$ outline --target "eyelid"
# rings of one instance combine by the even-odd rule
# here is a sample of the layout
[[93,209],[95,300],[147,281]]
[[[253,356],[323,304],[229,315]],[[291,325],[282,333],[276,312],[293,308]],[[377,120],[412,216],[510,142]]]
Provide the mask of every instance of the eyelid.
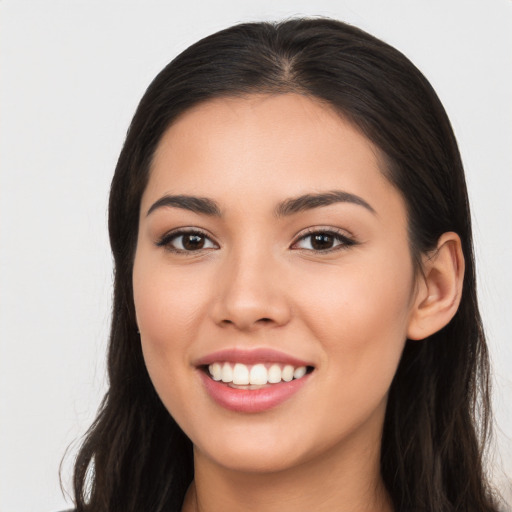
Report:
[[323,254],[339,250],[345,249],[358,243],[353,236],[345,231],[338,228],[323,226],[316,226],[308,228],[297,235],[291,247],[292,249],[299,242],[315,234],[327,234],[332,236],[342,243],[328,249],[319,250],[299,248],[295,249],[296,250],[318,253]]
[[[338,228],[322,226],[312,226],[296,235],[295,239],[290,248],[296,250],[323,254],[347,248],[358,243],[353,236],[345,231]],[[203,251],[212,249],[212,247],[204,248],[200,248],[196,250],[190,250],[178,249],[171,246],[171,241],[181,236],[188,235],[198,235],[207,239],[213,244],[215,249],[220,249],[219,245],[210,234],[201,228],[193,227],[180,227],[169,231],[163,234],[154,244],[158,247],[162,247],[171,252],[186,255],[190,255],[197,254]],[[340,242],[342,242],[331,248],[318,250],[302,248],[294,248],[299,242],[315,234],[327,234],[332,236]]]
[[170,245],[171,241],[181,236],[188,235],[199,235],[209,240],[218,250],[219,245],[210,234],[202,229],[195,227],[180,227],[169,231],[163,234],[154,244],[158,247],[162,247],[171,252],[186,255],[192,255],[197,254],[205,250],[210,250],[213,248],[203,248],[188,251],[186,250],[174,248]]

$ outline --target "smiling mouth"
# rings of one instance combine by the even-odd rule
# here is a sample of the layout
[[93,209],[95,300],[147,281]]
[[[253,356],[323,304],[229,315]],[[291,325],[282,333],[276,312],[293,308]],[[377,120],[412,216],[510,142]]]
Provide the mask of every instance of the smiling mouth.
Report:
[[206,374],[213,380],[217,382],[226,384],[226,386],[237,389],[252,390],[260,389],[284,382],[289,382],[300,379],[314,370],[313,366],[294,366],[289,364],[269,363],[259,363],[249,365],[237,362],[236,363],[219,361],[202,367]]

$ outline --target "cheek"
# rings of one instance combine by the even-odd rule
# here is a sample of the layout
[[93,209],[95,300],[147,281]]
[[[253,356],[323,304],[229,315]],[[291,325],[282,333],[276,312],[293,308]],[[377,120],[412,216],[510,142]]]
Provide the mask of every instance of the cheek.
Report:
[[199,318],[204,315],[201,300],[205,301],[198,287],[182,272],[171,272],[168,266],[152,261],[135,260],[133,276],[134,300],[144,359],[151,380],[157,393],[165,406],[176,420],[193,417],[193,411],[189,410],[188,397],[191,391],[189,386],[191,370],[189,350],[198,334]]
[[193,341],[197,336],[201,318],[204,314],[204,304],[205,298],[196,282],[185,271],[173,272],[168,265],[139,253],[135,260],[133,274],[134,299],[137,321],[140,332],[143,354],[150,377],[163,402],[170,408],[173,399],[171,390],[178,392],[190,368],[190,356],[189,351]]
[[[408,319],[411,305],[412,265],[409,273],[404,271],[402,265],[366,265],[362,263],[342,270],[334,268],[329,279],[318,279],[318,276],[311,276],[311,280],[303,297],[304,308],[301,316],[306,319],[309,330],[313,331],[317,340],[323,345],[326,365],[337,365],[337,371],[343,373],[345,379],[356,386],[361,384],[370,377],[375,381],[382,377],[381,385],[391,380],[395,372],[406,338]],[[318,282],[330,283],[326,290],[318,287]]]
[[[354,268],[350,273],[337,272],[337,281],[332,280],[328,291],[320,290],[315,286],[308,287],[311,292],[302,299],[310,304],[310,308],[304,308],[301,315],[307,323],[307,327],[319,344],[323,355],[319,374],[325,375],[321,382],[322,388],[321,396],[328,397],[331,402],[329,408],[321,407],[317,412],[320,419],[317,425],[330,425],[333,433],[342,430],[347,433],[359,427],[369,419],[384,414],[386,398],[404,347],[406,336],[411,280],[393,272],[371,271],[367,265],[361,273]],[[315,435],[322,435],[320,430]]]
[[136,259],[133,275],[134,299],[138,325],[140,330],[151,338],[155,343],[167,346],[171,340],[175,343],[192,336],[198,325],[198,318],[203,314],[204,290],[197,286],[197,278],[193,277],[191,273],[180,271],[173,271],[164,264],[156,262],[145,263]]

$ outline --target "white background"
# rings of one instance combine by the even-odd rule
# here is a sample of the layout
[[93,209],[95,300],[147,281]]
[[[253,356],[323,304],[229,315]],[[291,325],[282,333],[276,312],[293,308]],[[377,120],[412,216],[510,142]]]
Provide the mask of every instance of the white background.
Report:
[[[0,0],[1,139],[0,223],[0,512],[52,511],[67,507],[58,484],[58,466],[66,448],[71,444],[69,460],[63,466],[64,485],[69,485],[71,464],[78,440],[90,423],[105,389],[104,353],[108,334],[112,268],[106,228],[106,207],[110,179],[133,111],[149,82],[169,60],[199,38],[237,22],[313,14],[327,15],[355,24],[401,49],[427,75],[443,102],[452,121],[464,159],[474,216],[480,297],[495,371],[495,401],[501,467],[512,477],[512,319],[512,171],[512,0],[281,0],[152,1],[64,0]],[[502,482],[504,473],[497,471],[494,479]]]

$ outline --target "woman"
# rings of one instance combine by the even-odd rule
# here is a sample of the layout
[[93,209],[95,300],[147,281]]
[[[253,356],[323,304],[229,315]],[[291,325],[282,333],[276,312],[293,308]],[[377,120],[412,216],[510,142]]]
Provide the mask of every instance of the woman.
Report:
[[495,511],[483,470],[482,453],[488,430],[489,409],[487,352],[477,305],[469,207],[461,161],[449,121],[430,84],[401,53],[360,30],[330,19],[239,25],[205,38],[182,53],[155,78],[141,101],[131,125],[112,182],[109,211],[110,238],[115,261],[114,310],[108,361],[110,389],[77,457],[75,492],[78,511],[338,510],[343,511]]

